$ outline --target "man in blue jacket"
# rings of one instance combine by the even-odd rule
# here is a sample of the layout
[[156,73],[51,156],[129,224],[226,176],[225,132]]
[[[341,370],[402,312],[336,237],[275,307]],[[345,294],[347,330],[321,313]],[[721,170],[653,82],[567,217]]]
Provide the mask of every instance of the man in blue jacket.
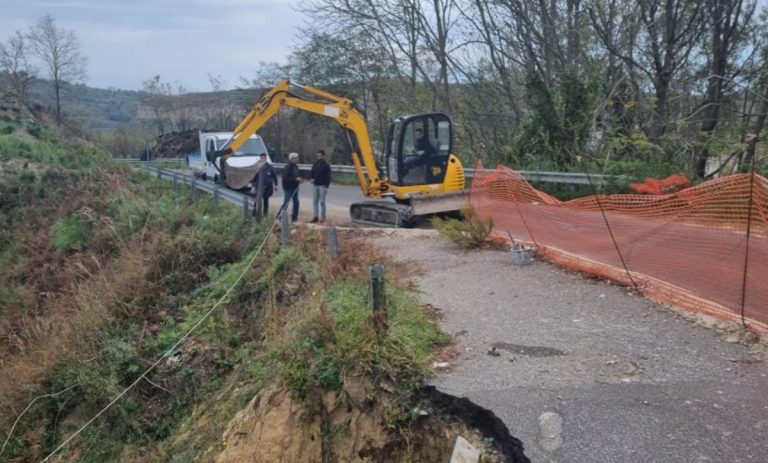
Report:
[[320,222],[324,222],[326,218],[326,196],[330,185],[331,175],[331,170],[330,165],[326,162],[324,149],[316,151],[316,161],[313,165],[311,171],[311,181],[314,185],[313,206],[313,216],[312,223]]

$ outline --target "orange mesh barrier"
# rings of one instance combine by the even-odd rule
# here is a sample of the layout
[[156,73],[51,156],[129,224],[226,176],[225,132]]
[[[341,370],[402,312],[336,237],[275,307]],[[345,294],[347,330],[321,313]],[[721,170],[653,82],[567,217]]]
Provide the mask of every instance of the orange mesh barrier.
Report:
[[609,278],[625,284],[636,284],[645,295],[663,302],[732,321],[741,321],[742,309],[746,324],[756,330],[768,334],[768,179],[756,174],[742,174],[717,179],[667,195],[596,195],[563,202],[534,188],[517,172],[502,166],[495,171],[487,171],[478,163],[471,189],[470,202],[481,218],[493,217],[496,231],[537,245],[539,252],[556,262],[570,268]]
[[643,183],[630,183],[630,188],[638,193],[659,195],[672,193],[692,186],[692,182],[684,175],[680,174],[676,174],[663,179],[646,178]]

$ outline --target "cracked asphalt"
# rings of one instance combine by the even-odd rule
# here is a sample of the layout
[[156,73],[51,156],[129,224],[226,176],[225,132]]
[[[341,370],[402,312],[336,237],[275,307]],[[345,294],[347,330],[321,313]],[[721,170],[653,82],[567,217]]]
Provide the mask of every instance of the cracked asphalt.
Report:
[[763,345],[748,346],[733,342],[738,333],[730,336],[692,322],[650,300],[632,294],[632,290],[564,270],[538,259],[528,266],[516,268],[508,251],[464,251],[438,237],[434,231],[384,232],[373,240],[398,260],[415,262],[424,272],[416,277],[421,300],[443,310],[442,328],[455,335],[459,357],[449,361],[452,367],[432,380],[442,391],[468,398],[496,413],[525,445],[526,453],[533,462],[670,462],[768,462],[768,368]]

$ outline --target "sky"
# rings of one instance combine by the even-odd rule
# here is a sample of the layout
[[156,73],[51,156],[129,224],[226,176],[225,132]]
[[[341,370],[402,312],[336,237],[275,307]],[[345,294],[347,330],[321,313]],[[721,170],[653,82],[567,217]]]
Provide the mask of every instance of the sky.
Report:
[[51,14],[58,27],[74,31],[79,39],[83,56],[88,58],[86,84],[93,87],[138,90],[142,88],[142,82],[156,75],[175,86],[180,84],[190,91],[211,91],[208,75],[220,75],[230,88],[239,85],[241,77],[254,77],[259,62],[285,62],[304,21],[304,15],[296,10],[298,0],[0,0],[0,40],[5,41],[16,30],[27,31],[42,15]]

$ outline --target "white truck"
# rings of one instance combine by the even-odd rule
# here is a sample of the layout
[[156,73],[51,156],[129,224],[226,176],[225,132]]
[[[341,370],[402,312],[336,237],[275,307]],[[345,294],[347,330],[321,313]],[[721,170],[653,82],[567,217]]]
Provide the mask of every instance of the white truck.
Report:
[[[247,184],[242,185],[242,180],[233,185],[231,181],[227,181],[227,172],[251,172],[256,173],[260,168],[259,164],[261,153],[267,153],[267,163],[272,163],[263,140],[256,134],[250,136],[246,142],[232,155],[226,158],[223,170],[221,164],[221,157],[214,157],[213,153],[220,152],[226,143],[233,136],[232,132],[201,132],[199,134],[199,152],[188,155],[188,164],[195,177],[229,186],[230,188],[243,190],[251,187]],[[208,160],[214,158],[213,162]]]

